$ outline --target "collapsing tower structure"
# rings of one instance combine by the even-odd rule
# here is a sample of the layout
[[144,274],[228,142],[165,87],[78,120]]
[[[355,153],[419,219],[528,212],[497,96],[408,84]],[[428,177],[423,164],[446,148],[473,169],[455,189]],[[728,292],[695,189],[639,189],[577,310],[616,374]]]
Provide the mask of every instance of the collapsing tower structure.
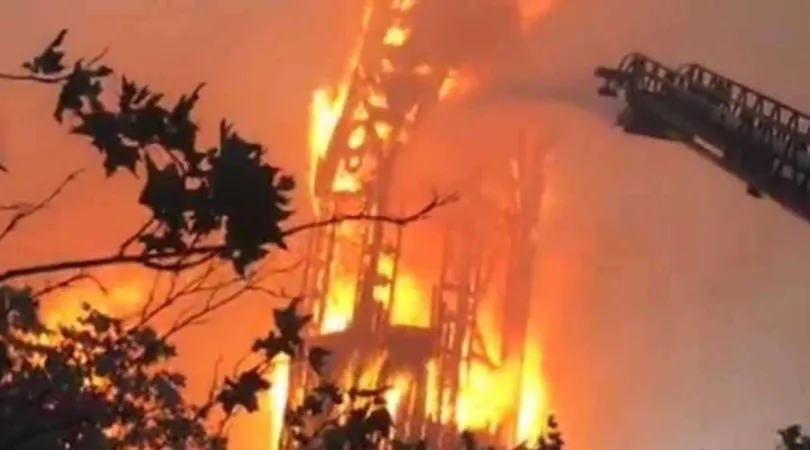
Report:
[[[403,227],[384,222],[345,223],[313,231],[303,283],[304,307],[314,314],[309,342],[335,350],[331,369],[342,385],[365,387],[391,385],[395,387],[394,407],[398,436],[425,440],[441,449],[454,440],[464,421],[459,394],[473,362],[497,366],[509,358],[520,359],[526,339],[531,270],[535,249],[533,231],[537,221],[542,190],[542,159],[526,145],[502,157],[505,179],[496,181],[510,192],[510,202],[491,198],[482,190],[484,177],[494,171],[481,171],[459,190],[463,200],[447,223],[443,263],[434,288],[428,320],[420,325],[398,323],[392,312],[397,310],[397,281],[403,237]],[[372,0],[366,17],[364,41],[347,87],[337,98],[337,117],[326,145],[320,151],[312,183],[317,212],[323,219],[342,213],[364,212],[377,215],[397,215],[390,201],[397,160],[421,120],[454,81],[451,68],[436,50],[429,29],[430,8],[444,0]],[[490,237],[507,235],[511,246],[506,256],[503,307],[504,348],[495,355],[486,347],[479,328],[477,306],[485,286],[496,273],[485,265],[494,250],[505,251]],[[288,401],[298,403],[304,390],[317,382],[301,365],[291,365]],[[515,413],[502,423],[492,424],[486,430],[505,444],[512,443],[518,421]],[[470,221],[471,213],[483,220]],[[348,275],[352,285],[344,285]]]

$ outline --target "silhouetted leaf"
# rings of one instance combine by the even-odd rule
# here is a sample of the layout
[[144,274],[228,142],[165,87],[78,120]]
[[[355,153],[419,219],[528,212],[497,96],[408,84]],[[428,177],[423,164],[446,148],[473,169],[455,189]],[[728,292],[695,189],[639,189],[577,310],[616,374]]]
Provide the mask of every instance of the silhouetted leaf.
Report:
[[61,73],[65,68],[63,64],[64,53],[60,48],[68,31],[63,28],[56,37],[44,50],[41,54],[37,56],[31,61],[23,63],[24,68],[35,74],[50,75],[55,75]]
[[[59,122],[68,121],[71,133],[88,141],[98,152],[107,176],[116,175],[122,168],[133,173],[143,182],[139,203],[150,211],[154,219],[130,241],[140,248],[126,256],[138,258],[160,254],[161,262],[170,252],[178,260],[206,245],[222,250],[209,253],[229,261],[240,274],[267,255],[272,247],[286,249],[282,224],[292,214],[288,207],[295,180],[262,159],[266,153],[262,146],[243,137],[223,120],[217,147],[198,149],[198,126],[192,115],[203,85],[166,107],[163,94],[124,75],[113,89],[108,88],[114,69],[93,59],[66,59],[63,49],[65,29],[39,54],[23,65],[30,74],[59,88],[52,116]],[[218,404],[229,414],[238,406],[252,412],[258,409],[258,394],[270,387],[257,368],[226,378],[216,398],[207,404],[193,405],[183,398],[184,376],[165,370],[165,363],[177,354],[174,346],[147,324],[131,325],[82,303],[80,320],[49,331],[39,319],[39,304],[29,291],[0,286],[0,373],[0,449],[24,427],[52,426],[54,431],[32,436],[31,445],[13,448],[224,448],[226,440],[207,428],[210,411]],[[276,317],[280,329],[255,342],[254,351],[263,353],[268,362],[280,353],[298,355],[302,347],[301,330],[311,317],[297,315],[294,310]],[[320,392],[323,398],[341,397],[336,388]],[[20,333],[28,338],[8,340],[9,333]],[[313,362],[317,364],[318,349],[313,349]]]
[[242,373],[236,381],[226,377],[224,389],[219,393],[217,399],[222,405],[227,414],[231,414],[237,406],[240,406],[249,412],[255,412],[258,408],[258,394],[261,392],[270,388],[270,383],[265,379],[256,370],[253,370]]
[[275,358],[278,354],[283,353],[291,356],[294,355],[295,351],[294,347],[286,340],[274,332],[270,332],[267,337],[255,341],[252,347],[252,351],[257,352],[262,352],[266,360],[270,361]]
[[[298,307],[303,299],[298,298],[293,298],[286,308],[282,309],[274,308],[273,313],[274,321],[282,339],[290,343],[297,354],[303,343],[302,339],[300,335],[306,325],[311,319],[312,315],[299,315]],[[296,356],[294,354],[289,356]]]

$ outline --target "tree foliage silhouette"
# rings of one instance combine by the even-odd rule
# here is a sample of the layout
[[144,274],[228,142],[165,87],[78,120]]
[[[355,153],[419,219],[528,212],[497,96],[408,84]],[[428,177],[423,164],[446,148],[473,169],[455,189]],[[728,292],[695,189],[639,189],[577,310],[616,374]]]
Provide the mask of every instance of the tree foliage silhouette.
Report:
[[[39,319],[39,302],[30,289],[20,290],[5,286],[0,289],[0,421],[0,449],[53,449],[225,448],[225,424],[239,409],[254,413],[258,408],[258,395],[271,386],[263,377],[271,361],[285,349],[295,358],[299,353],[293,350],[301,339],[286,323],[276,320],[276,328],[288,331],[273,334],[273,347],[263,346],[258,363],[216,384],[206,404],[192,404],[184,399],[183,390],[186,380],[182,373],[167,369],[165,363],[177,355],[167,335],[144,323],[129,324],[86,305],[77,324],[50,329]],[[208,426],[217,414],[221,418],[218,426]]]
[[238,273],[244,274],[248,266],[260,260],[273,248],[286,249],[289,236],[312,228],[346,220],[379,220],[402,224],[425,217],[430,211],[454,198],[435,198],[414,214],[401,217],[374,216],[362,213],[344,215],[284,228],[291,215],[290,196],[296,185],[293,177],[265,161],[266,149],[258,143],[245,139],[225,119],[220,123],[218,145],[203,148],[198,142],[198,126],[192,116],[203,86],[199,85],[189,94],[181,96],[172,106],[167,106],[164,93],[122,76],[116,93],[111,92],[113,69],[101,63],[103,55],[69,64],[63,47],[67,31],[63,30],[41,53],[21,66],[29,73],[21,75],[0,74],[0,79],[38,82],[58,86],[59,91],[53,115],[58,122],[70,121],[70,133],[86,138],[101,154],[106,175],[112,176],[122,171],[135,174],[146,180],[138,202],[151,211],[151,217],[116,253],[97,258],[13,269],[0,273],[0,283],[17,277],[55,271],[124,263],[138,263],[154,269],[175,271],[199,265],[214,258],[229,261]]
[[[324,359],[329,357],[330,351],[317,347],[308,349],[309,368],[318,379],[317,386],[306,393],[300,404],[288,409],[285,419],[285,443],[287,448],[322,448],[327,450],[392,448],[398,450],[427,450],[427,442],[423,439],[411,442],[393,436],[395,422],[388,410],[385,395],[391,386],[383,386],[373,389],[343,388],[328,379],[323,373]],[[562,450],[565,444],[554,416],[550,416],[546,424],[546,432],[532,442],[523,442],[514,450]],[[492,449],[480,444],[472,431],[466,430],[461,433],[457,446],[467,450]]]
[[[203,149],[197,142],[198,126],[191,116],[203,86],[167,107],[162,93],[122,75],[117,94],[111,87],[114,70],[102,64],[102,56],[68,63],[63,47],[67,32],[63,30],[41,53],[23,64],[24,74],[0,74],[0,79],[41,83],[59,88],[53,116],[59,123],[67,123],[72,134],[84,137],[100,153],[108,177],[127,171],[144,180],[138,203],[151,211],[151,218],[116,251],[104,256],[0,270],[0,449],[224,448],[228,421],[239,411],[255,412],[259,394],[270,387],[264,376],[271,362],[280,354],[306,361],[301,331],[309,319],[297,313],[298,300],[274,312],[275,328],[250,349],[255,364],[216,381],[206,402],[192,405],[184,396],[185,376],[166,365],[177,355],[172,339],[177,333],[252,290],[259,290],[257,271],[247,271],[273,248],[285,249],[288,237],[306,230],[349,220],[379,220],[401,225],[426,217],[432,210],[454,198],[435,198],[413,214],[399,217],[375,216],[364,213],[337,215],[321,221],[282,227],[291,214],[290,196],[295,187],[294,178],[264,160],[265,148],[240,136],[226,120],[219,123],[219,144]],[[52,327],[42,321],[40,303],[43,296],[91,275],[83,270],[107,265],[136,263],[171,276],[171,287],[161,300],[146,299],[140,316],[119,319],[85,303],[77,323]],[[1,243],[25,220],[43,209],[79,175],[73,172],[45,199],[34,204],[16,203],[0,208],[12,216],[0,234]],[[207,298],[197,310],[184,311],[167,330],[154,327],[152,321],[183,298],[203,294]],[[7,284],[22,277],[76,269],[80,273],[39,291]],[[228,263],[239,275],[231,281],[208,284],[213,268]],[[191,268],[195,269],[180,289],[175,286]],[[230,287],[232,291],[220,297],[214,295]]]
[[[165,105],[163,94],[122,76],[116,101],[110,101],[106,86],[114,70],[93,60],[67,64],[62,46],[67,33],[64,29],[38,56],[23,64],[30,79],[59,84],[59,93],[53,117],[61,123],[69,115],[72,123],[71,133],[86,137],[103,157],[105,171],[109,177],[123,170],[143,176],[145,181],[139,202],[150,210],[152,218],[127,244],[140,243],[142,262],[156,267],[173,269],[194,264],[214,256],[229,260],[239,273],[266,254],[269,246],[286,248],[282,224],[292,214],[289,205],[291,192],[295,187],[294,179],[276,167],[263,161],[264,147],[243,138],[224,119],[220,125],[219,145],[205,149],[198,147],[198,126],[191,117],[203,85],[198,86],[191,94],[183,96],[171,107]],[[222,245],[201,247],[217,234],[222,236]],[[186,259],[183,264],[161,262],[170,257]]]

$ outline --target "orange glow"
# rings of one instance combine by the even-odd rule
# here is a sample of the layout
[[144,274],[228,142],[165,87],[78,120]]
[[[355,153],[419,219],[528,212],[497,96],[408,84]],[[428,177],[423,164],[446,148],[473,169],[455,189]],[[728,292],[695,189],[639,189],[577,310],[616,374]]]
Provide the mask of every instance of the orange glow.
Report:
[[150,288],[143,280],[135,279],[117,281],[105,294],[96,285],[78,285],[74,287],[68,287],[55,293],[43,306],[43,320],[48,327],[71,325],[75,324],[77,320],[83,313],[82,304],[86,303],[102,313],[116,316],[120,316],[132,313],[138,310],[143,304]]
[[345,101],[348,89],[346,84],[335,89],[325,88],[320,88],[313,93],[312,102],[310,109],[311,116],[310,117],[311,127],[309,139],[309,146],[312,152],[312,163],[316,162],[325,155],[334,129],[339,119],[342,110],[342,106]]
[[386,406],[389,412],[395,420],[399,411],[402,406],[402,402],[410,387],[412,379],[406,374],[400,374],[392,378],[394,379],[390,383],[391,387],[384,395]]
[[[314,187],[316,169],[326,155],[336,128],[344,111],[354,70],[359,60],[365,32],[371,17],[373,2],[369,0],[366,5],[363,17],[362,31],[356,49],[349,60],[348,69],[343,77],[342,81],[333,86],[320,87],[313,92],[309,114],[308,147],[309,147],[310,187]],[[346,173],[334,181],[334,187],[337,192],[346,191],[352,192],[359,190],[359,182],[343,168],[341,170]]]
[[544,431],[542,427],[545,422],[545,418],[551,412],[547,410],[549,404],[542,376],[542,363],[540,347],[536,339],[529,339],[526,344],[526,350],[524,355],[521,385],[522,391],[520,397],[521,401],[519,410],[517,434],[516,438],[518,442],[536,439]]
[[396,281],[396,299],[393,305],[391,321],[392,325],[405,325],[422,327],[426,328],[430,326],[430,302],[431,298],[427,289],[420,284],[420,280],[405,270],[398,274]]
[[326,334],[344,331],[348,326],[352,318],[356,289],[354,281],[348,277],[335,277],[332,281],[329,294],[327,298],[326,308],[321,328],[321,333]]
[[439,382],[439,375],[437,363],[436,359],[432,359],[427,362],[425,369],[427,374],[426,399],[426,403],[425,412],[426,416],[431,418],[436,419],[439,413],[438,409],[441,401],[441,394]]
[[441,86],[439,96],[440,99],[457,99],[462,98],[474,90],[477,85],[477,81],[473,75],[454,71],[451,71],[445,79]]
[[271,384],[271,389],[267,394],[270,405],[271,420],[270,435],[270,450],[277,450],[279,447],[284,421],[284,415],[289,387],[289,358],[285,355],[281,355],[273,361],[269,375],[269,380]]
[[[80,285],[68,286],[52,293],[42,307],[42,320],[47,327],[53,329],[60,327],[73,328],[79,325],[78,321],[86,312],[82,305],[88,305],[100,313],[118,318],[138,311],[143,305],[150,288],[143,280],[135,279],[117,281],[113,287],[108,287],[106,294],[96,285]],[[38,344],[56,346],[60,344],[63,339],[57,334],[41,334],[27,337]],[[90,374],[83,381],[84,386],[105,390],[111,383],[108,378]],[[45,363],[44,359],[34,358],[33,363]],[[86,356],[78,354],[79,359],[83,364],[86,360]],[[112,435],[115,430],[110,429],[103,431],[108,435]],[[82,346],[77,344],[76,348],[81,350]]]
[[336,176],[333,182],[332,187],[333,192],[337,193],[344,192],[358,192],[361,188],[361,181],[353,174],[349,172],[344,162],[340,162],[338,167]]
[[552,8],[558,4],[560,0],[518,0],[518,6],[521,18],[521,26],[524,32],[529,30],[533,26],[542,18],[550,12]]
[[[348,82],[334,89],[328,88],[317,89],[313,94],[310,110],[310,123],[308,141],[310,152],[310,164],[313,168],[317,166],[325,156],[334,130],[339,121],[348,92]],[[314,186],[315,170],[310,170],[310,187]]]
[[378,270],[381,275],[394,281],[394,287],[395,299],[392,306],[386,286],[381,286],[375,289],[374,297],[385,307],[391,309],[391,325],[400,325],[417,326],[427,328],[430,324],[430,315],[426,313],[430,306],[430,297],[426,289],[421,286],[418,279],[404,268],[400,267],[396,268],[398,272],[395,277],[394,259],[389,256],[385,255],[379,259]]
[[[309,129],[310,174],[314,175],[328,157],[334,158],[337,163],[326,166],[334,170],[329,181],[331,193],[358,193],[363,189],[374,161],[367,161],[367,148],[379,141],[383,150],[395,142],[406,143],[412,129],[392,126],[384,114],[370,114],[374,111],[389,109],[389,94],[372,82],[351,87],[354,81],[407,70],[434,83],[442,81],[436,94],[441,101],[457,100],[468,95],[478,87],[479,79],[472,73],[451,70],[441,79],[442,69],[426,64],[406,68],[398,67],[396,58],[383,57],[377,65],[359,67],[360,50],[352,54],[348,72],[334,87],[321,87],[313,93]],[[502,361],[498,354],[491,355],[492,365],[471,356],[472,337],[467,335],[458,374],[460,387],[455,405],[450,405],[449,391],[441,387],[438,359],[427,362],[427,404],[413,407],[424,407],[427,415],[444,423],[454,422],[461,428],[494,431],[507,420],[518,417],[514,439],[536,437],[548,409],[539,345],[528,342],[524,361]],[[407,265],[388,254],[379,255],[376,270],[385,281],[375,286],[373,296],[380,306],[390,311],[390,324],[427,328],[431,326],[432,292],[433,279],[423,279],[418,274],[421,267],[411,262]],[[365,238],[363,226],[346,224],[337,227],[338,249],[329,272],[329,286],[319,331],[323,334],[342,332],[350,326],[357,296],[358,265],[359,255],[349,257],[347,248],[354,248]],[[501,347],[500,319],[501,297],[491,296],[475,318],[483,339],[493,350]],[[390,381],[394,387],[385,395],[391,415],[401,414],[412,378],[397,373]],[[522,24],[525,30],[550,10],[556,0],[514,0],[519,4]],[[396,22],[381,35],[382,46],[399,47],[408,45],[412,30],[403,22]],[[360,386],[374,387],[379,384],[383,358],[363,370],[358,381]],[[394,0],[392,8],[407,11],[415,6],[416,0]],[[402,118],[406,124],[412,124],[419,110],[417,105]],[[364,37],[369,23],[372,2],[369,0],[362,32]],[[339,200],[313,198],[318,213],[319,202],[333,201],[330,207],[336,208]]]
[[503,370],[509,368],[502,366],[496,369],[491,368],[479,362],[471,362],[467,372],[461,374],[461,387],[457,405],[456,422],[460,427],[475,430],[485,430],[492,431],[510,410],[514,392],[509,391],[515,386],[514,379],[514,370]]
[[393,3],[392,8],[399,11],[406,12],[412,9],[416,2],[416,0],[394,0]]
[[389,28],[386,33],[384,39],[384,44],[395,47],[401,47],[406,43],[408,38],[410,34],[409,30],[400,27],[394,26],[396,27]]

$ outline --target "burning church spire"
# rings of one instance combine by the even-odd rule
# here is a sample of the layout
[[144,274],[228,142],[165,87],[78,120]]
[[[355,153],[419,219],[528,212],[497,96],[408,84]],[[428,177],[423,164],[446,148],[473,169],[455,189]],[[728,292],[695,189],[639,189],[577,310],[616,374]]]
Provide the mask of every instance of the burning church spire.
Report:
[[[469,429],[491,436],[492,441],[509,445],[536,432],[545,406],[538,350],[526,329],[531,290],[531,264],[535,256],[534,234],[543,188],[542,160],[527,142],[512,152],[503,152],[499,169],[478,170],[460,190],[463,202],[447,217],[442,268],[434,280],[417,280],[402,262],[403,227],[379,221],[341,224],[313,231],[302,289],[305,306],[313,315],[310,343],[335,350],[330,373],[340,385],[367,388],[390,385],[386,404],[396,421],[397,435],[409,439],[425,438],[435,449],[449,446],[461,430]],[[362,37],[346,78],[334,88],[317,90],[313,98],[310,137],[311,167],[310,188],[317,215],[327,218],[336,214],[362,211],[377,215],[397,215],[391,204],[399,154],[406,150],[421,121],[439,103],[472,87],[475,74],[468,63],[476,45],[491,45],[467,41],[481,17],[503,29],[522,23],[520,14],[527,1],[415,0],[369,0],[365,13]],[[276,415],[288,404],[300,403],[304,391],[314,385],[313,374],[297,364],[275,372],[276,384],[285,388],[275,393]],[[497,276],[504,288],[498,295],[504,325],[483,329],[479,305]],[[486,177],[499,170],[508,200],[490,198],[480,189]],[[490,265],[494,251],[506,256],[500,272]],[[486,220],[469,221],[469,211]],[[498,220],[507,216],[506,227]]]

